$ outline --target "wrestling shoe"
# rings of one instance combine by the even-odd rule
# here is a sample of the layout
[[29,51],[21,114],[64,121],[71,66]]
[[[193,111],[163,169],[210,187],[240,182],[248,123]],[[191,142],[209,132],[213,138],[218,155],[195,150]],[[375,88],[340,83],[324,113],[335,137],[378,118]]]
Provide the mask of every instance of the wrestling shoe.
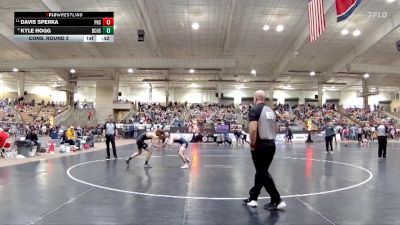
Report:
[[152,166],[148,164],[144,164],[144,168],[152,168]]
[[244,199],[243,202],[245,204],[248,206],[253,207],[253,208],[257,207],[257,201],[253,200],[251,200],[248,198],[249,199]]
[[281,210],[285,208],[286,207],[286,203],[282,201],[279,204],[273,203],[266,204],[264,207],[264,209],[272,211],[277,210]]
[[184,165],[179,168],[185,169],[188,169],[189,168],[188,164],[184,164]]

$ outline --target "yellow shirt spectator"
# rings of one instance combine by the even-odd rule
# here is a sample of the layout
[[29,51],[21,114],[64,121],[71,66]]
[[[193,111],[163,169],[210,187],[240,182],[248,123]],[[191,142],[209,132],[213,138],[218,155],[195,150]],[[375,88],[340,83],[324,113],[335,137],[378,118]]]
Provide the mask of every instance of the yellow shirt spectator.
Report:
[[69,128],[66,133],[67,139],[70,140],[76,140],[76,138],[74,130],[71,128]]

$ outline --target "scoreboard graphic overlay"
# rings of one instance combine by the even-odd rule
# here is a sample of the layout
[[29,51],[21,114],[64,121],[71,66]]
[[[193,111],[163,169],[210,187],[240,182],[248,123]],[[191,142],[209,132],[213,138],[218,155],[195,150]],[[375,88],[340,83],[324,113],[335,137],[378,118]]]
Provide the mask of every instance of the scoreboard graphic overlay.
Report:
[[20,42],[114,42],[114,12],[14,12],[14,40]]

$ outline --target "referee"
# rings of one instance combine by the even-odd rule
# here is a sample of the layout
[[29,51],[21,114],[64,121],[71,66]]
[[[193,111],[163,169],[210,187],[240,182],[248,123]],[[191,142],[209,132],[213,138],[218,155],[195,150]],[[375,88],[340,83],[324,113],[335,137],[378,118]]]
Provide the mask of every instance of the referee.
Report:
[[106,140],[107,159],[110,159],[110,141],[112,146],[113,151],[113,155],[116,160],[117,158],[115,142],[115,138],[118,134],[117,132],[117,128],[115,122],[113,122],[113,118],[112,115],[110,115],[108,116],[108,120],[105,124],[104,127],[103,136],[105,136]]
[[264,209],[269,210],[277,210],[285,208],[286,204],[281,199],[272,177],[269,173],[268,170],[274,156],[276,147],[275,145],[275,141],[277,126],[276,124],[277,116],[271,108],[265,105],[265,91],[259,90],[255,92],[254,98],[255,106],[249,111],[249,130],[251,145],[251,153],[254,164],[256,170],[254,186],[250,189],[249,194],[251,196],[243,201],[250,207],[257,207],[257,200],[263,186],[271,197],[271,203],[264,206]]
[[381,158],[381,157],[386,158],[387,140],[388,129],[385,125],[386,121],[384,119],[380,122],[382,123],[377,127],[378,137],[378,157]]

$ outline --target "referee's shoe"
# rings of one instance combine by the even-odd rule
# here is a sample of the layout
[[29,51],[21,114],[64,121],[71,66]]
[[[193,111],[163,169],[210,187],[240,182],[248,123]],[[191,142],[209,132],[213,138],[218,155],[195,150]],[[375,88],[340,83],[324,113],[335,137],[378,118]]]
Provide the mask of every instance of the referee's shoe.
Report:
[[245,204],[248,206],[253,207],[253,208],[257,207],[257,201],[255,200],[250,200],[250,198],[246,198],[248,199],[244,199],[243,202]]
[[285,208],[286,207],[286,203],[284,201],[280,201],[280,203],[279,204],[273,203],[266,204],[264,207],[264,209],[272,211],[277,210],[281,210]]

